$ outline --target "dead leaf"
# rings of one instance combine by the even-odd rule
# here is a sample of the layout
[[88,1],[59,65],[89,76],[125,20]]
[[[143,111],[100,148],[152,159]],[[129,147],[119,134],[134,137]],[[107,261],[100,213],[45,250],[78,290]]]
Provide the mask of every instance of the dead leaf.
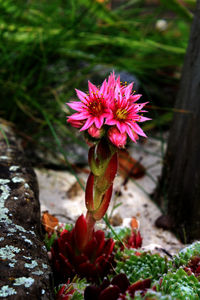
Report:
[[134,230],[139,230],[139,222],[136,217],[132,217],[130,224],[131,225],[131,229]]
[[48,211],[45,211],[42,216],[42,223],[46,232],[51,233],[55,230],[54,229],[58,224],[58,219],[50,214],[49,215]]

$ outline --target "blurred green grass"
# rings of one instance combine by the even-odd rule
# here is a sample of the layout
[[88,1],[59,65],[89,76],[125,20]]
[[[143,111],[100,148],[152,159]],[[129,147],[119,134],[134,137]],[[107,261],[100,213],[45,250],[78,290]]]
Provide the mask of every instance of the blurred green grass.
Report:
[[[81,147],[85,145],[76,132],[66,124],[66,113],[64,108],[64,103],[75,97],[74,88],[87,89],[87,79],[94,80],[99,77],[97,65],[107,72],[114,70],[118,71],[124,70],[138,77],[147,96],[149,101],[156,101],[156,105],[168,107],[174,94],[162,92],[162,87],[166,86],[176,90],[179,79],[177,75],[182,65],[187,44],[192,15],[187,8],[175,0],[163,0],[156,5],[147,5],[146,1],[138,0],[126,1],[112,9],[104,3],[100,3],[94,0],[67,0],[41,1],[31,0],[27,1],[19,0],[0,0],[0,86],[1,90],[0,117],[14,123],[17,131],[25,140],[25,147],[41,147],[41,149],[48,149],[53,153],[60,150],[67,143],[78,143]],[[154,121],[148,128],[161,127],[171,121],[170,111],[160,116],[156,111],[152,112]],[[156,21],[164,18],[167,22],[167,30],[156,30]],[[53,133],[54,138],[49,139],[45,138]],[[195,2],[190,0],[188,5],[193,6]]]

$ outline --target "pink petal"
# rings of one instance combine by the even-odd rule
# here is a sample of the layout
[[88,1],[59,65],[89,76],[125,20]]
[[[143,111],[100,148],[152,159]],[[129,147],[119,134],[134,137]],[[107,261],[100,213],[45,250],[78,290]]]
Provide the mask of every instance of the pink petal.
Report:
[[66,103],[67,105],[73,109],[78,111],[82,111],[83,107],[83,103],[79,102],[69,102],[71,103]]
[[94,118],[88,118],[84,125],[80,130],[81,131],[88,129],[94,122]]
[[105,123],[107,125],[111,125],[111,126],[116,124],[116,120],[112,119],[107,119]]
[[127,128],[126,124],[125,124],[121,122],[120,125],[121,129],[121,133],[122,133],[126,132],[126,128]]
[[124,130],[124,125],[123,127],[124,124],[118,121],[116,121],[116,125],[120,132],[123,133],[124,133],[123,128]]
[[122,97],[120,86],[118,84],[116,85],[115,94],[115,98],[118,99],[119,103],[121,103]]
[[88,95],[81,91],[77,89],[75,89],[78,97],[83,103],[87,103],[88,97]]
[[95,122],[96,127],[99,129],[102,127],[104,118],[98,117],[96,117],[94,122]]
[[125,95],[126,99],[129,99],[133,86],[133,83],[132,83],[128,85],[125,90]]
[[138,134],[141,136],[147,137],[145,133],[143,131],[138,125],[139,124],[135,123],[133,125],[133,130]]
[[105,79],[102,85],[100,90],[100,94],[103,94],[103,97],[106,92],[107,88],[107,83]]
[[127,127],[127,133],[131,139],[132,141],[136,143],[136,141],[132,131],[130,127]]
[[144,103],[139,103],[137,106],[137,111],[139,111],[148,103],[150,102],[146,102]]
[[120,87],[120,74],[117,78],[116,82]]
[[150,120],[151,120],[151,118],[147,118],[147,117],[140,116],[139,120],[137,121],[140,122],[144,122]]
[[82,112],[80,113],[76,113],[72,115],[69,117],[68,118],[68,119],[75,120],[83,120],[89,117],[89,113],[87,112]]
[[92,95],[98,93],[99,91],[95,85],[93,85],[89,80],[88,83],[89,91],[90,95]]
[[129,98],[129,100],[132,100],[134,102],[138,100],[139,100],[142,95],[141,94],[137,94],[135,95],[131,95]]

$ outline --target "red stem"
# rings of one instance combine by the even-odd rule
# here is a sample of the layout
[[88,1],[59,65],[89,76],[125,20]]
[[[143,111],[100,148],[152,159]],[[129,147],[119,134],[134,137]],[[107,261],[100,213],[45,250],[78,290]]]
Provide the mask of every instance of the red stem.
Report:
[[91,241],[89,240],[93,237],[92,236],[94,230],[94,226],[96,222],[96,221],[93,217],[91,212],[87,211],[86,217],[87,227],[87,241]]

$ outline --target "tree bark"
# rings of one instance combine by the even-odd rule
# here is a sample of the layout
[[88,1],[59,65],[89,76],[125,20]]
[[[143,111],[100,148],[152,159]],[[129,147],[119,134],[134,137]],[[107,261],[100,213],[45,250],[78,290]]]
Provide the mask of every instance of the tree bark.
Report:
[[169,137],[167,152],[165,158],[162,175],[155,196],[156,200],[170,217],[172,221],[174,230],[185,243],[200,238],[200,0],[197,0],[197,5],[195,15],[191,29],[189,43],[183,68],[179,92],[177,96],[175,107],[179,112],[175,113]]

